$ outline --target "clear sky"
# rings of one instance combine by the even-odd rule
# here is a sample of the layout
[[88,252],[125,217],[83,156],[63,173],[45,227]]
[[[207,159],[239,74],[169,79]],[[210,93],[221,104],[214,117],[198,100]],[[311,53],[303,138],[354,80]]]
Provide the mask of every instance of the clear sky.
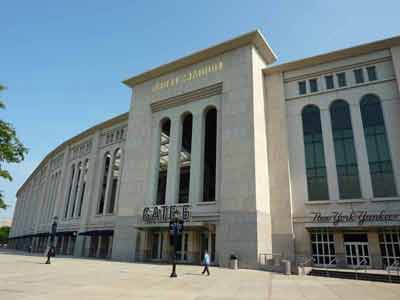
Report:
[[18,165],[7,165],[15,179],[10,183],[0,179],[0,189],[4,191],[10,208],[0,213],[0,221],[12,218],[16,191],[47,153],[64,141],[89,127],[128,110],[130,101],[130,90],[120,82],[131,76],[193,52],[255,29],[260,29],[278,56],[278,62],[284,62],[380,39],[400,34],[400,0],[337,0],[333,1],[315,0],[260,0],[160,1],[110,0],[27,1],[2,1],[0,13],[0,83],[9,88],[1,96],[6,102],[7,110],[0,112],[0,117],[14,124],[20,137],[30,151],[24,162]]

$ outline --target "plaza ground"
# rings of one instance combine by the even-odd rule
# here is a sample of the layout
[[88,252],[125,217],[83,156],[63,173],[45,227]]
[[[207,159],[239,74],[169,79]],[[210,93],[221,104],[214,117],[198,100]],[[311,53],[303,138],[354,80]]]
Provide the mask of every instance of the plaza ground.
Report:
[[165,299],[184,300],[199,299],[205,300],[216,299],[222,300],[247,299],[304,299],[308,300],[317,299],[331,300],[347,299],[352,300],[387,299],[400,300],[400,285],[328,278],[288,276],[253,270],[240,270],[236,271],[222,268],[211,268],[211,277],[201,276],[201,266],[186,266],[178,265],[178,278],[172,279],[168,277],[172,267],[166,265],[127,263],[99,260],[67,258],[56,257],[51,265],[44,265],[45,257],[0,253],[0,300],[52,299],[63,300],[77,299],[81,300],[104,299]]

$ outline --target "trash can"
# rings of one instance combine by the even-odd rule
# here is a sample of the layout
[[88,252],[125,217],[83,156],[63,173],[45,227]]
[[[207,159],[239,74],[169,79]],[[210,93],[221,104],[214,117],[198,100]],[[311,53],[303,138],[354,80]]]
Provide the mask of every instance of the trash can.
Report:
[[231,254],[230,257],[230,268],[234,270],[237,270],[238,268],[238,258],[235,254]]
[[288,260],[282,260],[283,268],[285,276],[286,275],[291,275],[291,262]]

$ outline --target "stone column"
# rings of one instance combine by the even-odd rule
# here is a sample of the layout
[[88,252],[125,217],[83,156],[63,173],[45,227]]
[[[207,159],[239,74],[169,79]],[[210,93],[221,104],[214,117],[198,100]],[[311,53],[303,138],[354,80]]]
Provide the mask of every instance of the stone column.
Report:
[[346,254],[344,244],[344,235],[342,231],[338,231],[334,232],[335,249],[336,257],[336,263],[337,267],[341,268],[346,266],[347,265],[346,260]]
[[335,154],[333,138],[331,122],[330,114],[328,109],[321,109],[321,123],[323,139],[325,160],[326,164],[327,178],[328,182],[329,198],[331,200],[338,200],[340,199],[337,174]]
[[178,197],[179,182],[180,176],[180,172],[179,166],[180,160],[181,138],[181,133],[182,129],[180,117],[176,117],[175,119],[171,119],[171,128],[169,148],[168,161],[167,181],[166,198],[166,204],[172,204],[177,203]]
[[189,203],[193,205],[197,203],[202,201],[202,189],[204,161],[204,132],[203,125],[204,127],[203,117],[201,111],[193,115],[192,142],[191,140],[192,145],[191,147],[192,151],[191,153],[190,174],[189,197]]
[[364,133],[361,115],[360,107],[358,102],[350,104],[351,117],[355,147],[359,174],[361,189],[362,199],[369,199],[373,198],[372,184],[371,181],[369,165]]
[[145,200],[145,205],[152,205],[156,203],[159,175],[160,148],[161,134],[161,129],[157,120],[153,122],[152,135],[152,157],[151,161],[150,180],[148,195]]
[[380,269],[383,267],[382,262],[379,239],[379,235],[377,231],[371,231],[367,233],[368,237],[368,244],[370,259],[370,266],[374,269]]

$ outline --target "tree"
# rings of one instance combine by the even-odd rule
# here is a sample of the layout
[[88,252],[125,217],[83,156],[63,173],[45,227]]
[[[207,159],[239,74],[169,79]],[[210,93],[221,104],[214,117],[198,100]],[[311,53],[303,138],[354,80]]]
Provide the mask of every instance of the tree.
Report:
[[[15,128],[9,123],[1,119],[0,120],[0,177],[6,180],[11,181],[12,177],[10,173],[5,169],[3,167],[4,162],[9,163],[17,163],[21,162],[24,158],[27,150],[17,137]],[[0,209],[4,209],[8,206],[5,203],[4,195],[2,191],[0,191]],[[4,109],[6,104],[0,99],[0,109]],[[0,84],[0,92],[6,89],[4,86]]]
[[10,227],[8,226],[2,226],[4,227],[0,227],[0,245],[3,244],[7,243],[9,235],[10,229]]

